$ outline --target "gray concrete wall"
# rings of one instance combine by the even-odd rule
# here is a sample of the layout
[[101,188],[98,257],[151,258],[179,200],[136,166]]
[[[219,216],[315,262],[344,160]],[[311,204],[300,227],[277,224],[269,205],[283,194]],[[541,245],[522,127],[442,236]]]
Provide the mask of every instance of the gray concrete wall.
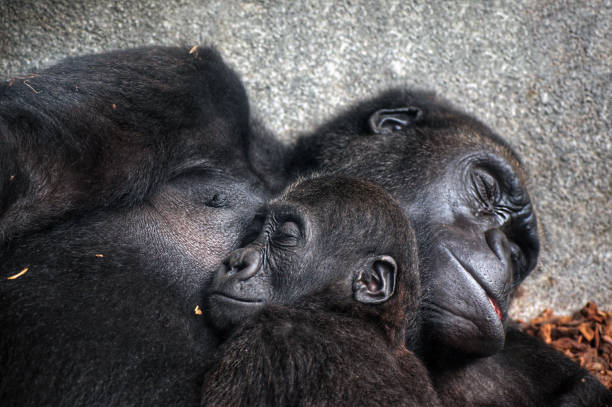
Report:
[[345,105],[392,85],[405,85],[433,89],[488,123],[509,141],[523,157],[532,179],[531,192],[538,206],[547,239],[538,270],[524,283],[524,294],[515,305],[514,316],[529,317],[550,305],[558,312],[570,312],[592,299],[606,309],[612,309],[612,136],[610,126],[612,83],[612,2],[608,0],[570,1],[397,1],[316,1],[154,0],[150,1],[0,0],[0,80],[49,65],[65,56],[152,44],[215,44],[230,64],[240,72],[259,116],[285,140],[291,140],[298,132],[307,131]]

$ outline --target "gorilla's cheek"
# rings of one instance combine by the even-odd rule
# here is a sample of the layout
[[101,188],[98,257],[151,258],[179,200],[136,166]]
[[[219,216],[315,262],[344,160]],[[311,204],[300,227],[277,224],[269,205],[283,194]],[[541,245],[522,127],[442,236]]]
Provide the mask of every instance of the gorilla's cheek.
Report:
[[169,283],[181,288],[186,295],[196,295],[212,278],[217,267],[228,253],[238,247],[247,225],[252,218],[255,210],[253,205],[247,204],[221,208],[198,206],[183,200],[178,200],[176,196],[167,197],[162,194],[154,198],[149,205],[131,212],[125,224],[138,226],[125,231],[137,246],[136,251],[146,253],[147,259],[154,266],[156,276],[161,276]]

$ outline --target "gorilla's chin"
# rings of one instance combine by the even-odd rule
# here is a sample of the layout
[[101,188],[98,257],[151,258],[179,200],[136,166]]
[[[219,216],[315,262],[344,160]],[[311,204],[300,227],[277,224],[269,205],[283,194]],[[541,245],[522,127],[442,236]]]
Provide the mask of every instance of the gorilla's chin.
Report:
[[226,331],[231,329],[242,321],[258,313],[264,307],[265,303],[263,299],[249,298],[240,298],[235,296],[231,296],[220,292],[213,292],[208,299],[208,310],[207,314],[208,318],[213,325],[221,331]]
[[467,316],[458,314],[444,307],[434,304],[429,304],[424,307],[424,320],[422,337],[424,348],[435,350],[430,354],[446,358],[461,357],[465,356],[474,357],[482,357],[489,356],[498,352],[503,348],[505,340],[505,331],[503,325],[487,298],[485,306],[489,309],[487,317],[483,319],[482,315],[471,318]]

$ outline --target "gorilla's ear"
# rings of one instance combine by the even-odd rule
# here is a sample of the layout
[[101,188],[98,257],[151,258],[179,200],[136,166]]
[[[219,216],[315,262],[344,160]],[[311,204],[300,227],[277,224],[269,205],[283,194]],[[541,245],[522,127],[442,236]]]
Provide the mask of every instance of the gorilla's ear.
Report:
[[369,119],[370,130],[375,134],[386,134],[401,130],[413,125],[418,120],[421,118],[423,113],[421,109],[413,106],[409,107],[390,109],[382,109],[375,112]]
[[386,301],[393,295],[395,288],[397,269],[397,265],[394,259],[390,256],[386,255],[381,255],[369,260],[363,269],[357,273],[353,286],[354,297],[356,301],[368,304],[378,304]]

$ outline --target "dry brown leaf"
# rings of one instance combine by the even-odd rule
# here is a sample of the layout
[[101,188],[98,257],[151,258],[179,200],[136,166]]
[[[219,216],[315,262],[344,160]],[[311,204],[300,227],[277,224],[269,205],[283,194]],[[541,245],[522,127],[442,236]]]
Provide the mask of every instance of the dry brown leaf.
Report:
[[538,316],[527,323],[520,322],[524,331],[529,334],[540,338],[550,345],[578,363],[596,377],[608,388],[612,388],[612,312],[601,311],[594,303],[589,302],[577,314],[564,316],[554,316],[552,309],[546,309]]
[[591,329],[590,325],[592,325],[588,322],[579,325],[579,330],[585,338],[586,340],[590,342],[593,338],[594,337],[594,333],[593,329]]

